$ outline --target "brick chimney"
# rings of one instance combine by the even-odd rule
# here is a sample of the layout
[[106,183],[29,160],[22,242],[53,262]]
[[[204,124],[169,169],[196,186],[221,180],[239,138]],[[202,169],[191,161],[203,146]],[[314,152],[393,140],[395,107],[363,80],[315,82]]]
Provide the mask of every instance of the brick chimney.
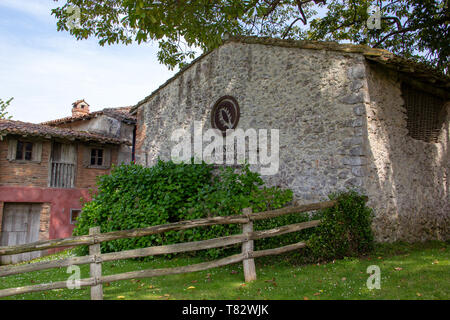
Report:
[[89,104],[83,99],[84,100],[79,100],[73,103],[72,111],[72,115],[73,117],[78,116],[89,114]]

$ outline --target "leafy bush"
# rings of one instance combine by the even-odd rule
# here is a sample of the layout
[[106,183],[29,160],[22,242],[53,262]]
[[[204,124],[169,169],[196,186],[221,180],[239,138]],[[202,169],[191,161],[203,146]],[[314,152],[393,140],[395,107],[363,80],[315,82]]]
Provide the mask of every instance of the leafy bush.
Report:
[[[291,190],[285,190],[275,187],[268,187],[264,186],[264,182],[258,173],[250,171],[247,164],[240,173],[231,167],[221,168],[219,173],[212,178],[213,182],[202,190],[195,203],[192,207],[192,212],[196,214],[185,218],[192,219],[204,217],[218,216],[237,215],[242,214],[242,209],[251,207],[254,212],[258,212],[281,208],[292,200],[293,195]],[[202,233],[197,233],[197,238],[187,240],[200,240],[226,236],[241,233],[242,225],[217,225],[203,228]],[[208,255],[214,257],[225,254],[228,250],[221,248],[208,250]],[[280,218],[271,219],[274,226],[280,226],[284,224],[286,219]],[[258,240],[259,248],[267,246],[270,242],[270,239]],[[287,242],[291,241],[292,235],[286,235],[281,237],[283,241]],[[258,222],[255,223],[255,229],[260,229],[263,224]]]
[[[138,228],[212,216],[219,216],[241,214],[243,208],[252,207],[254,212],[280,208],[292,200],[292,191],[263,186],[264,182],[258,174],[249,170],[248,164],[239,172],[230,167],[221,169],[218,174],[213,174],[214,167],[205,163],[199,164],[176,164],[171,161],[165,162],[159,161],[155,166],[148,168],[133,164],[114,167],[110,175],[101,176],[98,181],[98,193],[93,196],[93,200],[84,204],[83,211],[77,222],[74,235],[88,234],[89,227],[100,226],[102,232]],[[217,225],[217,226],[198,228],[128,239],[123,239],[102,243],[102,252],[112,252],[164,244],[201,240],[241,233],[241,225]],[[207,250],[210,256],[216,257],[223,253],[224,249]],[[88,249],[84,246],[79,253],[86,254]]]
[[[207,217],[242,214],[242,208],[252,207],[253,213],[281,208],[288,204],[292,199],[292,191],[273,187],[266,187],[259,174],[251,171],[247,165],[238,171],[229,167],[220,169],[218,173],[214,173],[214,168],[206,163],[198,164],[176,164],[172,162],[159,161],[155,166],[148,168],[135,164],[115,166],[110,175],[100,177],[98,181],[98,191],[91,202],[85,203],[82,214],[78,219],[74,235],[88,234],[89,227],[100,226],[102,232],[125,230]],[[371,250],[373,245],[373,238],[370,226],[372,210],[366,207],[364,197],[353,191],[331,195],[329,199],[337,199],[339,204],[335,207],[313,213],[292,214],[270,219],[256,221],[254,225],[255,230],[266,230],[289,224],[304,222],[313,219],[322,219],[322,224],[318,227],[284,235],[255,241],[255,249],[259,250],[277,247],[301,241],[309,240],[309,248],[298,253],[308,260],[322,260],[362,254]],[[241,225],[232,224],[210,226],[128,239],[123,239],[102,243],[102,252],[112,252],[165,244],[204,240],[241,233]],[[207,256],[215,258],[239,250],[239,246],[206,250]],[[87,247],[81,247],[80,254],[87,254]]]
[[373,215],[373,210],[366,206],[366,197],[354,191],[336,193],[329,196],[331,200],[338,199],[338,205],[317,212],[314,219],[322,219],[322,223],[315,229],[309,240],[308,252],[314,259],[323,260],[337,259],[349,256],[358,256],[370,252],[373,248],[373,235],[371,227],[371,222]]

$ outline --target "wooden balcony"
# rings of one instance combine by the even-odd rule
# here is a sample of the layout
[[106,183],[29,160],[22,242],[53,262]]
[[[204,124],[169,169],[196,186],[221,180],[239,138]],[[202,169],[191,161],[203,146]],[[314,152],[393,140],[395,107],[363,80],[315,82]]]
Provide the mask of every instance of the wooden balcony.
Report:
[[72,163],[58,162],[53,161],[51,165],[50,180],[50,187],[59,188],[73,188],[75,181],[75,173],[76,165]]

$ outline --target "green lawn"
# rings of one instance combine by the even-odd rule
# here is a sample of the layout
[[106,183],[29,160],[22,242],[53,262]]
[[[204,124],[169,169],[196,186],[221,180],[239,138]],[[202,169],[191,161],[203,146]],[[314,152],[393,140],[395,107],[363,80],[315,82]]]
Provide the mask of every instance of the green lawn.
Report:
[[[216,299],[220,300],[239,299],[308,299],[312,300],[319,299],[450,299],[450,261],[449,242],[429,242],[419,244],[405,244],[401,243],[377,245],[375,252],[371,256],[360,258],[349,258],[319,265],[315,264],[303,265],[299,263],[297,258],[291,254],[267,258],[259,258],[256,262],[258,280],[248,284],[243,283],[242,263],[200,272],[144,279],[120,281],[104,285],[104,299]],[[183,257],[167,259],[159,257],[147,262],[132,260],[103,263],[103,274],[107,275],[143,269],[179,266],[202,262],[202,258]],[[64,280],[69,276],[64,268],[5,277],[0,280],[0,289]],[[5,299],[89,299],[89,287],[76,290],[64,289],[13,296]],[[381,271],[381,289],[369,290],[366,286],[368,275],[366,271],[369,265],[378,265]],[[89,266],[81,266],[82,277],[87,279]],[[58,255],[69,255],[70,251]]]

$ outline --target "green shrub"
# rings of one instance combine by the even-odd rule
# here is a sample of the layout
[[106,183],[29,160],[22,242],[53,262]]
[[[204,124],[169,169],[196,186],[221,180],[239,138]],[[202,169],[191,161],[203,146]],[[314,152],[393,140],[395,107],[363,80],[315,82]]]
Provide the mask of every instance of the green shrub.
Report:
[[338,200],[338,205],[316,212],[314,219],[322,219],[322,223],[315,229],[309,240],[308,253],[313,259],[322,260],[338,259],[348,256],[358,256],[370,252],[373,248],[373,235],[371,227],[371,222],[373,215],[373,210],[366,206],[366,197],[355,191],[350,191],[332,194],[329,198]]
[[[236,170],[230,167],[220,169],[218,173],[213,174],[214,168],[206,163],[198,164],[176,164],[171,161],[165,162],[159,160],[155,166],[148,168],[133,164],[114,167],[110,175],[101,176],[98,181],[98,192],[93,196],[93,200],[84,204],[83,211],[77,222],[74,235],[88,234],[89,227],[100,226],[102,232],[140,228],[174,222],[215,216],[236,215],[241,214],[243,208],[251,207],[254,212],[258,212],[282,208],[292,201],[292,191],[273,187],[266,187],[259,174],[251,171],[247,165],[240,170]],[[352,191],[331,195],[329,199],[337,199],[340,205],[314,213],[291,214],[275,218],[256,221],[254,225],[255,230],[266,230],[289,224],[304,222],[313,219],[322,219],[323,223],[319,227],[270,238],[255,241],[255,249],[259,250],[278,247],[309,239],[309,247],[296,254],[307,255],[310,260],[322,260],[362,254],[371,250],[373,241],[370,225],[371,209],[366,207],[363,196]],[[123,239],[102,243],[102,252],[112,252],[152,246],[210,239],[241,233],[241,225],[232,224],[210,226],[128,239]],[[215,258],[240,250],[239,245],[228,248],[219,248],[196,253]],[[81,247],[77,253],[87,254],[87,247]]]
[[[281,208],[292,200],[293,195],[291,190],[285,190],[275,187],[266,187],[259,174],[251,171],[246,164],[240,173],[231,167],[221,168],[218,174],[213,177],[213,182],[204,188],[198,198],[193,208],[193,212],[197,213],[195,217],[187,217],[191,219],[204,217],[217,216],[237,215],[242,214],[242,209],[251,207],[254,212],[258,212]],[[241,233],[242,225],[217,225],[203,228],[202,235],[198,234],[197,240],[228,236],[234,234]],[[228,249],[216,249],[208,250],[208,255],[212,257],[216,257],[230,253]],[[270,239],[258,240],[259,245],[258,248],[265,247],[270,243]],[[273,226],[281,226],[286,219],[273,219]],[[284,235],[282,241],[289,242],[293,235]],[[255,229],[261,229],[261,224],[255,222]]]
[[[100,226],[102,232],[125,230],[213,216],[241,214],[243,208],[252,207],[254,212],[280,208],[292,200],[292,191],[265,187],[260,175],[251,171],[247,165],[239,172],[230,167],[221,169],[217,175],[213,174],[213,167],[205,163],[199,164],[176,164],[171,161],[165,162],[159,161],[155,166],[148,168],[133,164],[114,167],[110,175],[101,176],[98,181],[98,192],[93,196],[93,200],[84,204],[83,211],[77,222],[74,235],[88,234],[89,227]],[[102,252],[112,252],[158,245],[201,240],[241,233],[241,225],[217,225],[129,239],[123,239],[102,243]],[[224,249],[207,250],[209,256],[216,257],[224,253]],[[86,254],[88,248],[82,247],[79,253]]]

